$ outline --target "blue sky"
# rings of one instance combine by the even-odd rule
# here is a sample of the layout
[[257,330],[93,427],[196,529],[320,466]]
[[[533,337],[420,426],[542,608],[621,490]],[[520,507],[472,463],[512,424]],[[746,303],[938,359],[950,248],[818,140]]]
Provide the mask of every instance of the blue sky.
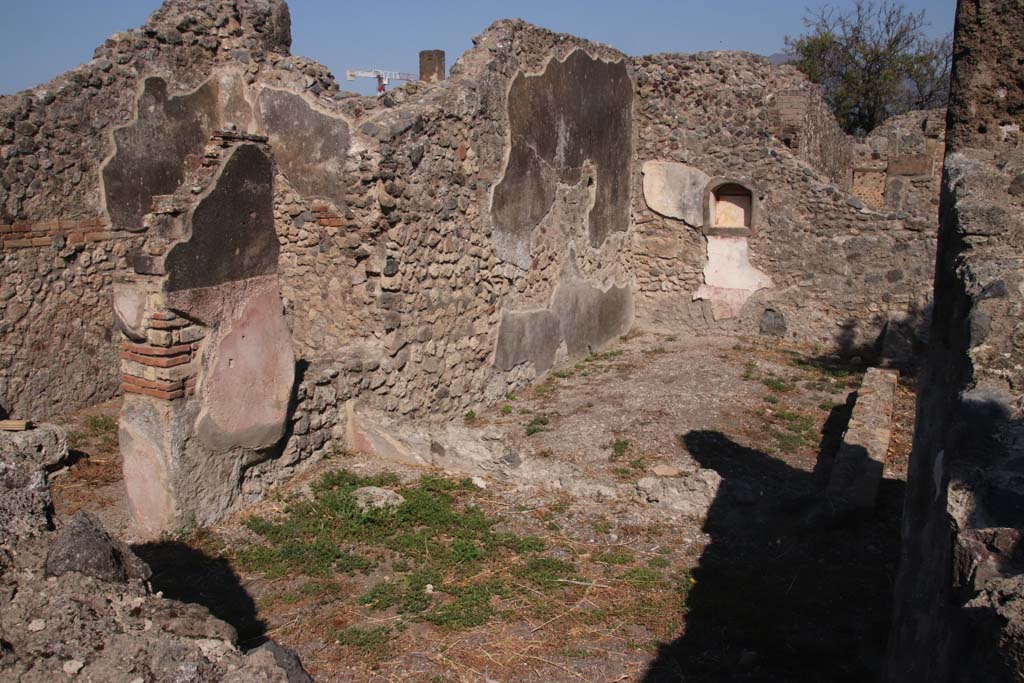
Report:
[[[782,50],[784,35],[799,35],[806,8],[830,4],[841,9],[849,7],[853,0],[834,0],[830,3],[813,0],[513,0],[392,0],[382,1],[290,0],[293,28],[293,53],[314,58],[331,69],[344,88],[372,93],[374,85],[364,80],[357,87],[343,81],[346,68],[377,68],[417,72],[420,49],[445,49],[449,67],[461,53],[470,48],[472,37],[498,18],[517,17],[559,32],[568,32],[611,45],[631,55],[671,51],[684,52],[737,48],[767,55]],[[39,84],[91,58],[93,49],[112,33],[140,25],[161,2],[157,0],[0,0],[0,93],[7,94]],[[955,0],[905,0],[904,6],[914,11],[925,10],[930,23],[929,33],[937,37],[952,30]]]

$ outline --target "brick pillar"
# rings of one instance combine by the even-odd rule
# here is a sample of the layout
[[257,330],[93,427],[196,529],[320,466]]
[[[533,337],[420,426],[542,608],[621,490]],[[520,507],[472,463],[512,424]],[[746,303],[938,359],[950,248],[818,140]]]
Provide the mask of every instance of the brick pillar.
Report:
[[445,52],[442,50],[424,50],[419,53],[420,65],[420,81],[425,82],[438,82],[446,79]]

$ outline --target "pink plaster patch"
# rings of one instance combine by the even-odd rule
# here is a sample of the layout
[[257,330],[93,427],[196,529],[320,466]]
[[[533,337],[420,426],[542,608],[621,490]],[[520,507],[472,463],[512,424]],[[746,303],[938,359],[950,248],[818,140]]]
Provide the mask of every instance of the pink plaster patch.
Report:
[[278,287],[274,285],[247,300],[241,312],[229,325],[226,333],[207,351],[212,358],[201,384],[202,409],[198,418],[197,432],[204,445],[216,451],[224,451],[239,447],[257,449],[271,446],[281,439],[285,429],[288,405],[294,380],[295,360],[291,344],[291,335],[286,325]]

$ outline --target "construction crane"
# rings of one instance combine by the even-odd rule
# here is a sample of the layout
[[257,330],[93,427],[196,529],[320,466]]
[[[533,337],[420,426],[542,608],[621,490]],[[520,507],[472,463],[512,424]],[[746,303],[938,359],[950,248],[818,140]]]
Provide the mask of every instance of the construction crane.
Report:
[[419,80],[414,74],[387,70],[373,69],[371,70],[346,70],[346,77],[348,81],[354,80],[358,77],[376,78],[378,84],[377,91],[379,95],[385,93],[385,86],[392,80],[402,80],[410,82]]

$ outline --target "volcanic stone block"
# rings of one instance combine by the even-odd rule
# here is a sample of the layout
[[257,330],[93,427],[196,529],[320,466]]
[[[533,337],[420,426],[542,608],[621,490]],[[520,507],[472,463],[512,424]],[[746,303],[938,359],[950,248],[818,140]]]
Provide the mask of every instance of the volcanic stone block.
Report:
[[595,59],[577,48],[563,61],[551,60],[540,75],[518,74],[513,81],[507,99],[511,134],[511,148],[502,179],[495,188],[492,203],[496,244],[500,257],[528,268],[530,236],[552,204],[556,183],[574,185],[580,182],[587,161],[594,168],[595,200],[589,214],[587,228],[591,246],[600,247],[611,232],[626,230],[629,216],[630,173],[633,88],[624,61],[608,62]]
[[276,160],[281,170],[291,183],[303,196],[328,199],[338,206],[344,206],[347,187],[344,170],[350,142],[349,128],[344,120],[321,112],[309,104],[302,96],[285,91],[267,88],[259,94],[257,109],[262,128],[268,137]]
[[214,186],[200,202],[192,214],[190,239],[171,248],[165,260],[167,276],[166,291],[200,288],[276,272],[279,246],[273,220],[273,163],[257,145],[245,144],[233,149]]
[[905,155],[894,158],[889,161],[887,169],[888,174],[892,176],[906,176],[931,175],[933,171],[932,165],[933,161],[931,156],[927,154],[917,154],[913,155]]

